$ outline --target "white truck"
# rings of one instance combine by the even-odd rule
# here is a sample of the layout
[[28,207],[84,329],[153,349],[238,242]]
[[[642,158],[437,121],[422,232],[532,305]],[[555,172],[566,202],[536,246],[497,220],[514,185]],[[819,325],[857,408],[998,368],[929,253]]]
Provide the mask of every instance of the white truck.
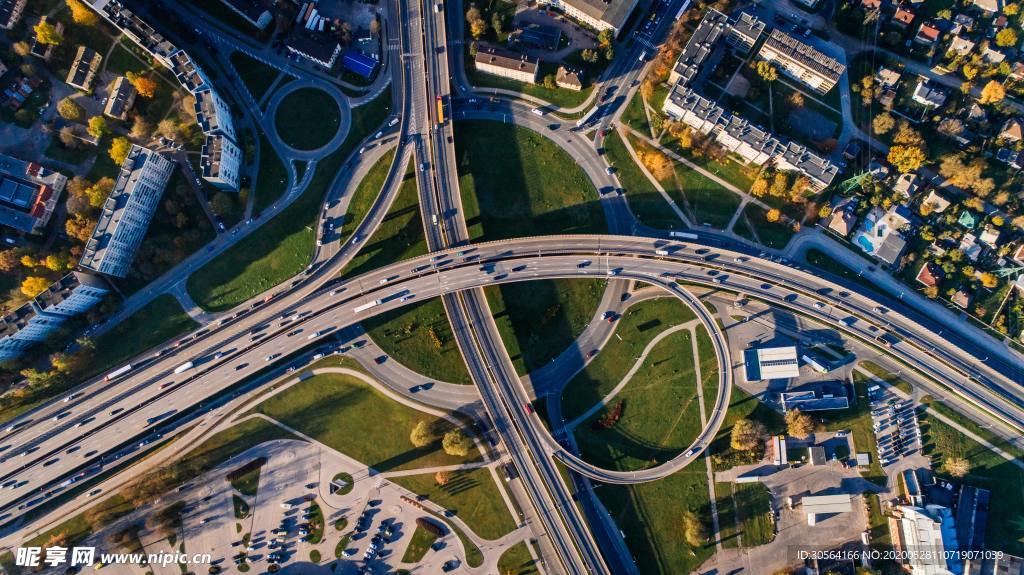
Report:
[[175,368],[174,371],[175,374],[180,374],[193,368],[195,364],[191,361],[189,361]]
[[700,237],[695,234],[683,232],[674,231],[669,232],[670,237],[687,239],[692,240],[696,240]]
[[353,313],[359,313],[365,311],[374,307],[381,304],[383,302],[379,299],[368,303],[357,306],[353,309]]

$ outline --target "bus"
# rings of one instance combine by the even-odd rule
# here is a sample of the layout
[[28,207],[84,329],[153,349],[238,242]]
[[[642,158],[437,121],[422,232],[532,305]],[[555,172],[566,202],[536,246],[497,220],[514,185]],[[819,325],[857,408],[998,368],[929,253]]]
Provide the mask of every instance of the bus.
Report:
[[444,106],[444,102],[442,96],[437,96],[436,100],[437,108],[438,124],[442,126],[445,122]]
[[695,234],[686,232],[670,231],[669,236],[675,238],[679,238],[691,240],[698,240],[699,236]]

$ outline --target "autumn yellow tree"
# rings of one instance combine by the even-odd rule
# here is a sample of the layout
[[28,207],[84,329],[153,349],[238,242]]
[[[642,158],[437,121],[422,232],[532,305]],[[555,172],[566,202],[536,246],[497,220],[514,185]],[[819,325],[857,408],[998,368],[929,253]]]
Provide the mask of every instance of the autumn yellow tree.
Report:
[[33,27],[37,41],[42,44],[53,45],[58,45],[63,42],[63,38],[57,31],[54,25],[51,24],[45,20],[42,20]]
[[654,177],[659,180],[663,180],[669,177],[673,174],[673,168],[672,161],[663,153],[654,149],[643,150],[640,154],[641,161]]
[[449,483],[451,479],[451,472],[442,470],[435,473],[435,483],[440,486],[443,486]]
[[779,221],[781,217],[781,213],[779,209],[773,208],[766,212],[765,218],[769,222],[774,223]]
[[98,17],[96,13],[90,9],[80,0],[66,0],[66,4],[70,11],[74,22],[81,25],[88,26],[94,26],[98,21]]
[[424,447],[430,444],[435,438],[430,425],[425,421],[421,420],[415,425],[410,434],[410,442],[416,447]]
[[998,279],[996,275],[990,272],[983,272],[980,277],[983,286],[990,289],[995,288],[998,284]]
[[814,423],[812,418],[808,415],[803,413],[798,409],[791,409],[785,413],[785,419],[788,434],[799,439],[803,439],[809,436],[814,429]]
[[47,289],[51,282],[45,278],[34,276],[28,276],[22,283],[20,289],[23,294],[27,297],[32,298],[38,295]]
[[988,104],[1000,102],[1005,98],[1005,89],[1001,83],[995,80],[990,80],[982,89],[979,102],[983,104]]
[[158,86],[155,80],[148,76],[134,73],[135,72],[127,71],[126,77],[136,90],[140,96],[149,99],[153,98],[155,96]]
[[907,145],[895,145],[890,147],[887,159],[900,173],[907,173],[915,171],[923,164],[926,158],[924,151],[920,147]]
[[108,153],[111,159],[118,165],[122,164],[125,160],[131,148],[131,144],[125,137],[118,137],[113,139]]
[[944,470],[952,476],[958,478],[966,476],[970,470],[970,463],[966,458],[950,456],[946,458],[943,464]]
[[458,429],[453,429],[444,435],[442,441],[442,447],[446,454],[460,457],[464,457],[468,455],[473,445],[472,440],[467,437]]
[[758,422],[747,419],[740,419],[734,424],[730,434],[730,445],[733,449],[741,451],[750,451],[756,448],[761,441],[763,440],[767,433],[764,425]]

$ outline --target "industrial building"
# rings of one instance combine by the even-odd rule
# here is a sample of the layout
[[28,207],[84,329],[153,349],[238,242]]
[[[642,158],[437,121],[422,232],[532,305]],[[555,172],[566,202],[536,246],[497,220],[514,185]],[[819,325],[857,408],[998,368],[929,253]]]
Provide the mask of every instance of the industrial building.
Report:
[[123,278],[127,276],[136,252],[143,239],[175,166],[172,162],[153,151],[133,144],[122,166],[114,187],[102,207],[98,222],[91,237],[86,244],[80,264],[83,268],[116,277]]
[[[894,516],[889,519],[894,551],[898,557],[904,557],[903,564],[907,566],[913,575],[959,575],[963,573],[963,563],[956,560],[956,552],[959,548],[953,514],[949,508],[938,505],[928,505],[924,507],[910,506],[900,506],[896,508]],[[946,560],[947,552],[950,560]]]
[[574,19],[598,30],[610,29],[617,35],[622,29],[634,9],[638,5],[638,0],[548,0],[547,2],[551,7],[561,10]]
[[286,47],[289,52],[319,65],[325,69],[329,70],[333,68],[342,49],[340,44],[326,37],[316,37],[311,33],[300,31],[295,33],[287,40]]
[[795,345],[780,347],[749,349],[745,351],[744,371],[746,381],[758,381],[795,378],[799,376],[799,362]]
[[802,498],[800,502],[807,517],[808,525],[813,525],[824,516],[851,512],[853,510],[851,496],[847,494],[832,495],[808,496]]
[[475,67],[478,71],[518,81],[536,84],[540,65],[540,59],[494,46],[480,43],[474,61]]
[[104,281],[99,277],[79,272],[72,272],[52,284],[42,293],[20,307],[0,318],[0,362],[17,358],[26,350],[37,343],[44,341],[66,321],[72,317],[87,311],[99,303],[110,290]]
[[47,225],[67,182],[67,177],[58,172],[49,170],[34,162],[27,162],[5,155],[0,155],[0,225],[25,233],[38,232]]
[[342,58],[342,66],[346,69],[364,78],[368,79],[372,78],[379,66],[379,61],[353,49],[346,50]]

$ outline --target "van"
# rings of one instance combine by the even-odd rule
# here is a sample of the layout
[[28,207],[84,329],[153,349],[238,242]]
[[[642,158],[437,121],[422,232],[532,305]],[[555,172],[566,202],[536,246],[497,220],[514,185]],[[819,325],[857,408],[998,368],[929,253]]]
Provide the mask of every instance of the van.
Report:
[[438,223],[437,215],[436,214],[432,214],[431,216],[432,224],[436,226]]
[[539,116],[544,116],[545,112],[541,109],[539,108],[535,108],[531,110],[532,113]]
[[664,249],[660,249],[656,250],[656,255],[662,256],[666,256],[670,254],[669,253],[668,251]]

